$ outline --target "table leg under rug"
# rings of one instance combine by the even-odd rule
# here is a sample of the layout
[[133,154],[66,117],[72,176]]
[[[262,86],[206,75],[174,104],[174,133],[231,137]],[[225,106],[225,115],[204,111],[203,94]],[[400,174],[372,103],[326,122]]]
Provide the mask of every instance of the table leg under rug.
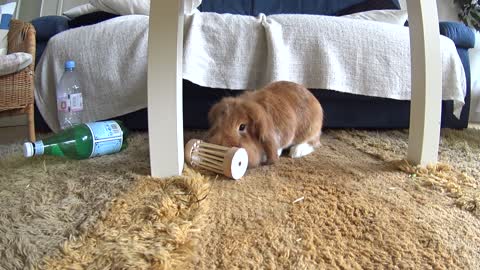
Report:
[[183,28],[183,16],[184,1],[151,1],[148,50],[148,122],[150,155],[151,175],[157,177],[164,177],[182,174],[184,161],[183,134],[182,87]]
[[[151,1],[150,18],[148,60],[148,109],[151,176],[162,177],[181,174],[184,160],[183,145],[182,88],[183,20],[184,0],[177,1]],[[407,0],[407,7],[409,18],[411,43],[412,75],[412,97],[408,158],[412,163],[424,165],[437,162],[440,130],[441,81],[439,39],[438,18],[436,2],[432,0]]]
[[438,159],[438,151],[440,136],[441,114],[442,83],[440,41],[437,6],[435,0],[408,0],[407,3],[410,31],[411,61],[412,68],[411,73],[412,87],[411,102],[410,125],[407,159],[414,164],[426,165],[430,163],[436,163]]

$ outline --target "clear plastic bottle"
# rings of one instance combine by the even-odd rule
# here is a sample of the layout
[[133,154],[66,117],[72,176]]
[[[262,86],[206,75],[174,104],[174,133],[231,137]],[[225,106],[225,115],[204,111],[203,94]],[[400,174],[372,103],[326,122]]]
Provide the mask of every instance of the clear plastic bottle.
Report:
[[65,62],[65,71],[57,85],[56,93],[57,97],[57,105],[58,119],[61,130],[62,129],[78,124],[82,123],[82,115],[84,103],[83,102],[84,99],[78,74],[75,70],[75,61],[70,60]]
[[66,157],[72,159],[84,159],[98,156],[111,154],[119,152],[127,147],[127,143],[126,139],[128,135],[128,131],[124,126],[121,121],[111,120],[83,124],[79,124],[61,131],[46,138],[35,142],[26,142],[23,146],[24,156],[27,157],[46,155],[62,157]]

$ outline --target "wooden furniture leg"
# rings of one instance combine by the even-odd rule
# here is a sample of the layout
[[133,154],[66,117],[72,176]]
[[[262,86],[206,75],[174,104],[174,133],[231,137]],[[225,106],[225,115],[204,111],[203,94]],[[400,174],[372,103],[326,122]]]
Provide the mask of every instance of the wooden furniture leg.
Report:
[[408,0],[407,5],[409,20],[411,55],[411,75],[412,83],[411,106],[408,151],[407,159],[414,164],[424,165],[437,162],[440,133],[441,115],[442,82],[440,44],[440,36],[438,24],[438,12],[435,0]]
[[183,28],[183,0],[171,1],[151,1],[148,51],[148,78],[147,82],[148,92],[148,120],[151,175],[157,177],[164,177],[182,174],[184,161],[183,134],[182,87]]
[[34,104],[30,104],[28,107],[28,123],[29,135],[29,139],[31,142],[35,142],[36,140],[35,130],[34,115]]

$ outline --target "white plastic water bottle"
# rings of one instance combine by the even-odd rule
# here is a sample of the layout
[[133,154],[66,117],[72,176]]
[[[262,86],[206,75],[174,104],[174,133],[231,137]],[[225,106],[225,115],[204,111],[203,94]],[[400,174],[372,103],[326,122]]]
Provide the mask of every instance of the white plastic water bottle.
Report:
[[57,97],[57,108],[59,124],[61,129],[64,129],[74,125],[82,123],[83,101],[83,96],[80,81],[77,73],[75,70],[75,62],[71,60],[65,62],[65,71],[57,85],[56,93]]

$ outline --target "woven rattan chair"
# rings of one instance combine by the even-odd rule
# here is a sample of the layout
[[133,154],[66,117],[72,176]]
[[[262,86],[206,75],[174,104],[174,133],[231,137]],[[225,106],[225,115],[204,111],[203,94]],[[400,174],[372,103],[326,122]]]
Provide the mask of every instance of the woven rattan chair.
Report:
[[28,114],[29,141],[35,141],[34,112],[34,69],[36,45],[35,36],[36,32],[32,24],[16,20],[11,20],[8,35],[8,53],[23,52],[31,54],[33,59],[32,64],[22,70],[12,74],[0,76],[0,117],[7,116],[11,116],[21,114]]

